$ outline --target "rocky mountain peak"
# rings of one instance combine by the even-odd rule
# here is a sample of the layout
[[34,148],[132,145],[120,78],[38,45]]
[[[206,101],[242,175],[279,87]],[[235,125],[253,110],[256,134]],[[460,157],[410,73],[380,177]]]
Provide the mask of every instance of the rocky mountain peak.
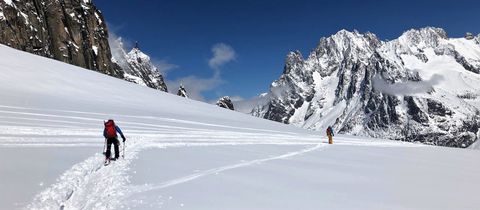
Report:
[[217,106],[228,109],[233,110],[234,110],[234,106],[232,101],[231,100],[229,96],[225,96],[221,98],[216,102],[216,104]]
[[372,56],[374,52],[376,47],[381,44],[377,37],[371,33],[362,34],[357,31],[350,32],[346,30],[342,30],[337,33],[329,37],[321,38],[315,50],[310,54],[309,59],[318,60],[328,60],[332,62],[337,62],[345,58],[365,60]]
[[476,37],[472,34],[473,33],[467,32],[464,37],[464,38],[468,40],[472,40]]
[[473,96],[472,92],[480,92],[480,88],[476,85],[480,80],[480,45],[463,38],[449,39],[443,29],[428,27],[407,31],[397,39],[390,41],[381,41],[372,33],[361,34],[357,31],[350,32],[343,30],[329,37],[321,38],[319,43],[306,60],[297,52],[292,52],[287,55],[284,71],[280,78],[272,83],[266,101],[253,109],[251,113],[255,116],[316,130],[323,130],[330,124],[341,133],[414,141],[444,146],[465,147],[480,138],[480,124],[479,97]]
[[409,47],[414,46],[419,48],[432,47],[436,47],[439,45],[439,41],[442,39],[448,39],[447,33],[442,29],[441,28],[429,27],[424,27],[426,28],[416,29],[412,29],[405,32],[398,38],[398,41],[403,45]]
[[149,63],[150,61],[150,56],[149,56],[140,50],[141,49],[137,47],[139,46],[136,46],[132,48],[130,52],[129,52],[127,57],[133,61],[131,62],[144,63]]
[[301,65],[303,62],[303,57],[300,51],[294,51],[288,53],[285,59],[285,63],[284,74],[288,74],[293,70],[297,69],[298,65]]
[[125,80],[139,84],[145,86],[159,90],[167,92],[168,88],[160,71],[151,61],[150,56],[141,51],[137,43],[127,54],[124,45],[124,44],[121,38],[115,39],[110,39],[110,44],[112,51],[112,61],[118,65],[123,71],[123,75]]
[[182,85],[184,84],[180,84],[180,86],[177,92],[177,95],[183,97],[188,98],[188,95],[186,90],[184,86]]

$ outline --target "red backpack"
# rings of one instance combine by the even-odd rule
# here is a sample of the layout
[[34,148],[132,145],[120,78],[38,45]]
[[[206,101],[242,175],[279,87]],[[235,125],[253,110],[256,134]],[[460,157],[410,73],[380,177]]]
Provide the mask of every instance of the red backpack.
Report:
[[108,121],[104,123],[105,127],[106,135],[107,138],[116,138],[117,136],[116,128],[115,124],[113,120],[108,120]]

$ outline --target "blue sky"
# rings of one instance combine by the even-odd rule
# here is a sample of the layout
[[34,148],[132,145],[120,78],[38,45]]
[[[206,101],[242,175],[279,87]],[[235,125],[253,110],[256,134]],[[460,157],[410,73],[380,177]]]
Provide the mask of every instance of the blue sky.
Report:
[[[222,0],[173,0],[169,1],[131,0],[95,0],[94,2],[102,12],[113,33],[131,42],[138,41],[141,49],[155,60],[177,66],[166,72],[166,77],[170,82],[169,88],[176,90],[178,81],[188,82],[201,87],[191,91],[196,93],[198,98],[207,101],[217,99],[224,95],[250,98],[268,90],[270,83],[279,77],[283,70],[284,58],[289,51],[300,50],[305,56],[314,48],[321,37],[331,35],[342,29],[352,30],[356,29],[361,32],[371,31],[382,39],[394,39],[408,29],[432,26],[444,28],[450,37],[462,37],[467,32],[480,33],[480,1],[386,1],[355,0],[347,1],[309,1],[301,0],[291,1],[277,0],[273,1],[251,0],[234,1]],[[216,60],[218,65],[212,65],[213,51],[215,47],[217,54]],[[229,53],[230,57],[222,57],[223,53]]]

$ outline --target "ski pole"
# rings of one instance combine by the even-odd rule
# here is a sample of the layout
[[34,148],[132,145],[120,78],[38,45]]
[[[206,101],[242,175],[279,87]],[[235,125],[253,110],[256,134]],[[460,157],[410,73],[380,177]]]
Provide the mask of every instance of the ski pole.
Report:
[[106,138],[104,144],[103,152],[104,156],[106,153],[106,148],[107,140]]
[[125,159],[125,148],[126,144],[124,140],[123,143],[123,153],[122,158]]

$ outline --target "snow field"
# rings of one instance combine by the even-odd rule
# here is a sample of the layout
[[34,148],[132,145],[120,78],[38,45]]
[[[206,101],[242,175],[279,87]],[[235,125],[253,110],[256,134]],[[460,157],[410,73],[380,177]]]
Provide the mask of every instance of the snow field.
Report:
[[[0,46],[0,170],[2,177],[0,184],[0,209],[237,209],[474,209],[480,205],[479,195],[478,162],[480,155],[479,151],[432,147],[421,145],[337,135],[332,146],[325,143],[326,139],[323,134],[256,118],[214,106],[182,98],[69,65]],[[114,118],[127,137],[125,158],[104,168],[102,152],[104,140],[102,136],[103,120]]]

